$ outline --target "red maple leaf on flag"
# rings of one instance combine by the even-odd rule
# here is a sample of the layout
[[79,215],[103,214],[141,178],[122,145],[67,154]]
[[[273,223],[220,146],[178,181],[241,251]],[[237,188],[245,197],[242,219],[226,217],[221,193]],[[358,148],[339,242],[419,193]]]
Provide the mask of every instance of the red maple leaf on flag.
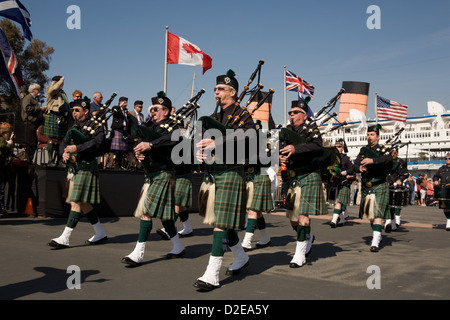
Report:
[[187,53],[191,54],[191,58],[193,54],[202,53],[204,53],[200,50],[199,50],[191,44],[183,43],[182,48],[183,46],[183,48]]

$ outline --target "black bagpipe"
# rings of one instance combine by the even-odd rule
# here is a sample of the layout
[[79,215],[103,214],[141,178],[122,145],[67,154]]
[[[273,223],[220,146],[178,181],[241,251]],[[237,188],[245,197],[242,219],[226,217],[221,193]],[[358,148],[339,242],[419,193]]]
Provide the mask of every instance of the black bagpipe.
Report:
[[[96,133],[99,129],[106,125],[109,118],[113,115],[112,110],[110,107],[111,104],[117,95],[117,93],[113,93],[111,97],[103,104],[97,114],[92,116],[86,123],[82,128],[75,126],[67,131],[66,135],[64,139],[67,144],[73,144],[77,145],[89,141]],[[103,143],[97,153],[97,157],[109,152],[111,141],[108,137]],[[111,112],[110,116],[107,114]]]
[[[336,147],[332,146],[333,147],[323,147],[320,152],[315,153],[310,157],[306,157],[303,155],[294,155],[289,161],[288,167],[295,168],[300,171],[319,168],[323,182],[334,182],[339,176],[341,171],[340,166],[340,154]],[[328,108],[333,108],[345,89],[342,88],[315,116],[307,119],[299,132],[295,132],[291,127],[281,128],[279,134],[280,150],[289,145],[303,145],[311,142],[311,141],[319,136],[319,120],[323,123],[327,122],[332,118],[336,116],[336,113],[330,114]],[[347,125],[347,121],[336,125],[329,131],[333,131],[343,126]],[[325,120],[321,119],[325,116]],[[325,115],[321,115],[325,112]]]
[[[258,85],[254,88],[250,90],[249,88],[250,84],[254,81],[257,75],[259,81],[262,65],[264,64],[264,60],[260,60],[257,67],[251,75],[243,90],[234,104],[232,113],[228,117],[224,124],[217,120],[217,114],[220,104],[220,100],[217,101],[215,110],[212,116],[203,116],[197,120],[201,122],[203,131],[211,129],[216,129],[220,131],[222,135],[226,135],[227,130],[242,128],[248,118],[252,116],[257,109],[262,106],[269,97],[274,93],[274,89],[270,89],[268,94],[262,98],[251,112],[248,110],[248,106],[252,101],[261,91],[264,86],[258,82]],[[235,115],[236,111],[241,107],[241,103],[246,94],[251,94],[251,96],[247,103],[242,108],[242,110],[239,115]]]
[[[374,159],[382,156],[391,154],[394,149],[408,145],[410,143],[402,143],[399,139],[401,134],[404,130],[404,128],[401,128],[393,135],[382,145],[381,145],[375,150],[367,146],[362,147],[359,154],[361,160],[368,158]],[[386,166],[387,165],[381,166],[382,165],[372,166],[370,175],[377,176],[385,176],[391,173],[395,172],[399,165],[399,162],[392,161],[392,165]],[[365,173],[366,177],[367,179],[367,173]]]
[[173,132],[176,128],[182,128],[185,120],[192,117],[196,117],[197,113],[197,109],[201,107],[198,103],[199,100],[206,91],[202,88],[197,94],[197,95],[188,100],[186,104],[172,115],[162,124],[158,128],[154,129],[147,127],[151,120],[151,116],[147,122],[142,125],[136,125],[132,126],[131,131],[131,135],[130,139],[135,142],[140,140],[146,142],[151,142],[161,137],[165,134]]

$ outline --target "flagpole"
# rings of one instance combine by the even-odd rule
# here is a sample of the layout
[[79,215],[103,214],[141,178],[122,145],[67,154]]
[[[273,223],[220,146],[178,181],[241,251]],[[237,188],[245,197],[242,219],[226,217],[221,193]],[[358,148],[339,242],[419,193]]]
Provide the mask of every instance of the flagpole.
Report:
[[375,92],[375,108],[376,120],[376,124],[378,124],[378,115],[377,100],[377,92]]
[[192,86],[191,95],[191,99],[194,95],[194,91],[195,81],[195,70],[194,72]]
[[283,83],[284,89],[284,127],[288,126],[287,125],[287,104],[286,99],[287,101],[286,90],[286,65],[284,65],[284,85]]
[[166,94],[167,96],[167,62],[168,38],[168,31],[169,27],[167,26],[166,25],[165,40],[165,52],[164,69],[164,91]]

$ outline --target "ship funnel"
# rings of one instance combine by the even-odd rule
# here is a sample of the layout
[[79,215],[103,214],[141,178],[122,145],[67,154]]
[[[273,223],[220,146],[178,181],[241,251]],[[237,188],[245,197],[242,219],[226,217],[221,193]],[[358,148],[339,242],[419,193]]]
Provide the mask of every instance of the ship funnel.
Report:
[[367,113],[367,109],[369,89],[370,84],[365,82],[347,81],[342,82],[342,88],[344,88],[346,92],[341,95],[338,119],[340,122],[347,121],[350,117],[350,110],[355,109],[361,111],[365,116]]

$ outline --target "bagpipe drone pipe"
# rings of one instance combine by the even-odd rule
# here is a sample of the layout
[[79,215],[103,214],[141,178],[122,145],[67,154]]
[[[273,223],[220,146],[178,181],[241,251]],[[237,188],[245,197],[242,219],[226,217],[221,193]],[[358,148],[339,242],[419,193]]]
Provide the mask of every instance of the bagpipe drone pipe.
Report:
[[[253,116],[254,112],[260,108],[275,92],[272,88],[268,93],[261,98],[251,112],[249,109],[249,105],[261,92],[264,86],[258,82],[258,84],[254,89],[249,89],[250,84],[253,82],[257,75],[260,76],[261,68],[264,63],[264,60],[260,60],[256,68],[249,78],[247,85],[245,85],[243,90],[237,99],[232,107],[233,109],[232,113],[227,118],[226,122],[222,123],[217,120],[217,114],[221,101],[218,99],[214,113],[212,116],[203,116],[197,120],[202,124],[202,134],[209,129],[215,129],[219,130],[222,136],[226,136],[230,129],[236,130],[242,128],[247,120]],[[246,104],[242,108],[239,114],[235,115],[236,112],[241,109],[241,103],[247,93],[251,95]]]
[[[86,123],[82,128],[75,126],[67,131],[66,135],[64,139],[67,144],[73,144],[78,145],[88,141],[95,135],[98,130],[104,126],[112,115],[111,108],[109,107],[117,95],[117,93],[113,93],[111,97],[104,103],[100,109],[97,114],[93,115]],[[96,156],[101,156],[108,152],[109,152],[111,144],[111,138],[106,138],[98,150]],[[111,112],[111,114],[107,114]]]
[[201,89],[197,94],[197,95],[188,100],[186,104],[172,115],[157,128],[155,129],[149,127],[151,120],[151,116],[148,121],[141,125],[133,125],[131,128],[131,136],[127,139],[136,142],[141,141],[146,142],[151,142],[159,138],[168,133],[172,133],[177,129],[187,129],[187,125],[186,121],[192,118],[197,118],[197,110],[201,106],[197,103],[201,97],[205,92],[205,89]]

